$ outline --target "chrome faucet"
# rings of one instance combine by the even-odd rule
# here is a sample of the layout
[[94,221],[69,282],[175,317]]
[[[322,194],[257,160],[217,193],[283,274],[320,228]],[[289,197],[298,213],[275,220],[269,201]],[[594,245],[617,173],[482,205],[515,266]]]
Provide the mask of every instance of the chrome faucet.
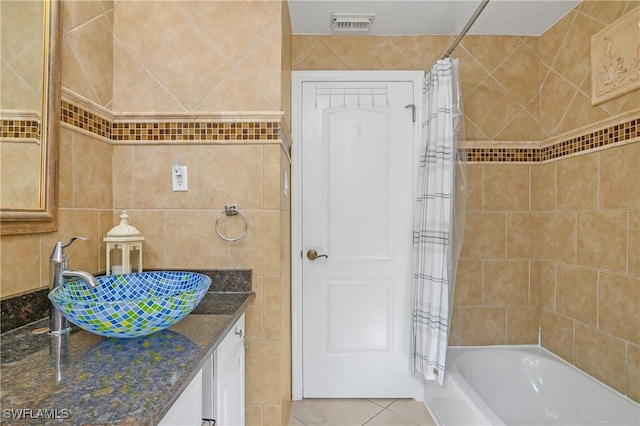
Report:
[[[84,271],[79,271],[67,270],[68,264],[68,258],[65,252],[65,248],[69,247],[76,240],[88,240],[84,237],[74,237],[64,245],[62,242],[57,242],[50,257],[51,290],[64,285],[65,281],[64,279],[73,277],[82,279],[88,283],[93,288],[97,287],[99,284],[95,277],[89,273]],[[51,303],[50,326],[50,334],[59,335],[68,333],[70,330],[69,322],[55,306]]]

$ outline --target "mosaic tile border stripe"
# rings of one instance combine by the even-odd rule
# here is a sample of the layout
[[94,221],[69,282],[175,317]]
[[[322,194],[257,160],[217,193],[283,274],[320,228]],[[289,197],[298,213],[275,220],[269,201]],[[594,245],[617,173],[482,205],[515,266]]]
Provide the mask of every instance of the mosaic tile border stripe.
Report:
[[468,162],[543,162],[617,143],[626,142],[640,137],[640,118],[632,118],[625,121],[564,140],[535,148],[528,148],[466,147],[466,157]]
[[105,138],[110,139],[112,138],[112,122],[80,107],[72,104],[62,99],[60,113],[61,121],[63,122]]
[[[277,140],[281,138],[279,120],[270,120],[236,121],[209,119],[200,121],[128,122],[111,121],[64,100],[61,107],[61,121],[113,141],[124,142],[208,141],[260,141]],[[538,147],[519,148],[515,147],[467,147],[466,152],[466,162],[542,162],[620,142],[625,142],[640,137],[640,117],[636,117],[567,139]]]
[[582,135],[541,148],[539,153],[540,161],[544,161],[558,158],[564,156],[621,142],[625,142],[640,137],[640,118],[635,118],[624,122],[609,126],[605,128]]
[[15,140],[40,140],[40,130],[41,132],[40,122],[36,120],[24,120],[2,119],[0,122],[0,138],[5,138]]
[[181,140],[188,141],[214,141],[223,140],[227,141],[234,140],[242,141],[263,140],[274,140],[279,139],[279,122],[210,122],[176,122],[144,123],[114,123],[112,130],[112,141],[162,141],[168,140],[175,141]]
[[137,122],[112,122],[71,103],[63,100],[61,108],[61,121],[113,141],[135,142],[186,141],[257,141],[276,140],[280,138],[279,121],[217,121],[213,120],[193,121]]
[[490,148],[466,148],[466,158],[468,162],[539,162],[539,148],[500,148],[492,147]]

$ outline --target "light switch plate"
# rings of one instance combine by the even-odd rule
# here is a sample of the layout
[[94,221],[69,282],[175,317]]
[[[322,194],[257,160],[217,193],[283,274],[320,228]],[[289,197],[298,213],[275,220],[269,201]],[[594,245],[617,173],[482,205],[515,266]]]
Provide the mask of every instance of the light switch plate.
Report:
[[283,170],[283,188],[284,196],[287,197],[288,197],[289,193],[289,181],[288,174],[287,170]]

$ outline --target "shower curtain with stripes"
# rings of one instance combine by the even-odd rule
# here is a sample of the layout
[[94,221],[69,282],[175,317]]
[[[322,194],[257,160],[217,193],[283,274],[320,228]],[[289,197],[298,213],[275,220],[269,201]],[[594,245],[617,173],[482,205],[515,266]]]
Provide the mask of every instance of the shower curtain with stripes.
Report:
[[457,61],[448,58],[439,61],[427,75],[424,83],[422,105],[422,137],[419,154],[417,190],[414,206],[413,256],[412,361],[414,373],[419,372],[425,379],[443,383],[446,353],[455,281],[455,271],[461,243],[462,221],[458,219],[463,215],[462,200],[455,196],[457,187],[462,188],[464,179],[463,170],[458,168],[456,142],[462,131],[462,113],[457,72]]

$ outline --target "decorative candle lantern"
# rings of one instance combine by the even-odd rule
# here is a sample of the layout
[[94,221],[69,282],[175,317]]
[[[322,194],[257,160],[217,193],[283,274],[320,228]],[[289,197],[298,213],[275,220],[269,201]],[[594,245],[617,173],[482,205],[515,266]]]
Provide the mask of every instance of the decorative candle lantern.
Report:
[[142,242],[144,239],[140,231],[130,224],[128,216],[124,210],[120,216],[121,220],[120,223],[109,231],[103,241],[106,242],[106,275],[112,275],[136,272],[142,272]]

